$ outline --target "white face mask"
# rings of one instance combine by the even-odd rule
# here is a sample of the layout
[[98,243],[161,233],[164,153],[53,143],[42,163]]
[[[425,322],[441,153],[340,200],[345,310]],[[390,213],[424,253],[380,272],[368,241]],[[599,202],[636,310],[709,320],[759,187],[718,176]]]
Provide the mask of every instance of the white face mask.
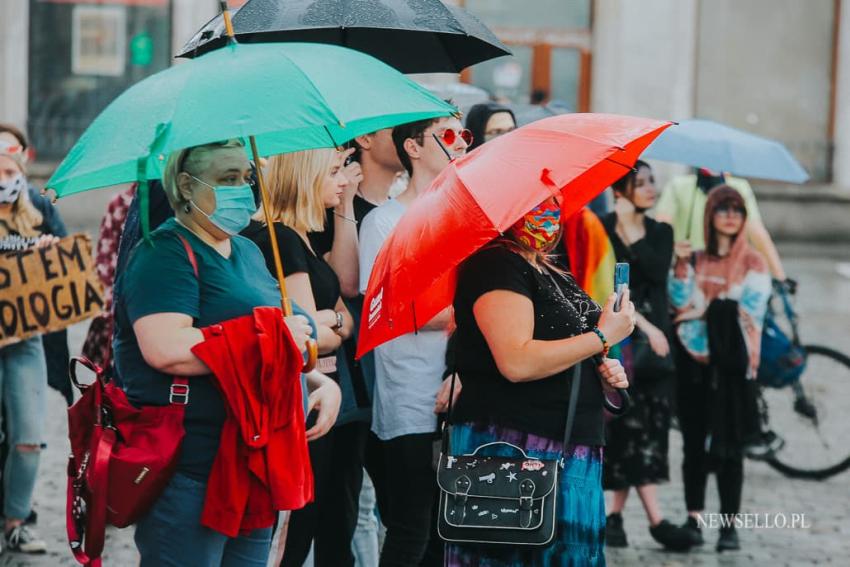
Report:
[[16,202],[20,194],[26,187],[23,174],[19,174],[7,180],[0,183],[0,204],[7,204]]

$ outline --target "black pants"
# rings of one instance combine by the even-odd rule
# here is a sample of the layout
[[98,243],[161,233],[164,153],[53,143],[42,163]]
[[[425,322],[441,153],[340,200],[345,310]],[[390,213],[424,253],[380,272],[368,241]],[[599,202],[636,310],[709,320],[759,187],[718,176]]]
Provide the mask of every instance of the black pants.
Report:
[[326,436],[310,443],[309,448],[315,483],[315,500],[304,508],[293,512],[290,519],[281,567],[301,567],[309,554],[310,546],[314,541],[314,566],[319,567],[353,567],[354,559],[351,549],[351,542],[357,523],[359,496],[362,483],[365,448],[369,426],[362,421],[334,427]]
[[707,402],[711,393],[709,389],[711,370],[708,366],[697,363],[680,345],[677,351],[677,370],[678,378],[677,391],[678,413],[684,448],[684,456],[682,466],[686,506],[688,511],[704,511],[706,486],[709,472],[715,472],[720,500],[720,513],[725,514],[737,514],[740,510],[743,481],[743,455],[721,459],[710,457],[706,447],[709,430],[709,415],[710,408]]
[[434,510],[437,496],[436,474],[432,466],[434,433],[401,436],[383,442],[371,433],[367,447],[367,469],[375,486],[377,503],[382,523],[386,526],[387,531],[380,559],[380,567],[440,567],[443,563],[443,543],[436,535]]

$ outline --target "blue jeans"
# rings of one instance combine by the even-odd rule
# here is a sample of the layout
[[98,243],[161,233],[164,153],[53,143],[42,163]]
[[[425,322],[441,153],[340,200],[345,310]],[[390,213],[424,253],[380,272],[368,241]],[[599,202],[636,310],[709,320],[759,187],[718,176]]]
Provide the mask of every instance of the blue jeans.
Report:
[[376,502],[375,489],[369,476],[364,473],[359,500],[359,511],[356,530],[352,542],[352,549],[355,559],[355,567],[377,567],[379,559],[378,522],[376,515]]
[[[24,519],[31,513],[32,497],[38,471],[46,410],[47,372],[41,336],[37,336],[11,345],[0,348],[0,385],[8,438],[9,452],[3,473],[5,499],[3,513],[6,518]],[[30,446],[28,450],[21,450],[21,446]]]
[[270,549],[272,528],[257,529],[246,535],[232,538],[200,525],[207,484],[177,473],[172,479],[153,507],[136,525],[135,542],[141,557],[140,567],[266,567]]

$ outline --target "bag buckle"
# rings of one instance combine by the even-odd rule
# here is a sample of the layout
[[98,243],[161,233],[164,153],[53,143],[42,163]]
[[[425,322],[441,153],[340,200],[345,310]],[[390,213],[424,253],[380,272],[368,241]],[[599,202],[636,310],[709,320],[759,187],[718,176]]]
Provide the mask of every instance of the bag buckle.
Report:
[[530,510],[532,507],[535,488],[535,483],[531,480],[526,478],[521,481],[519,487],[520,494],[519,498],[520,510]]
[[173,383],[170,388],[169,403],[179,405],[187,405],[188,403],[190,388],[188,384],[177,384]]

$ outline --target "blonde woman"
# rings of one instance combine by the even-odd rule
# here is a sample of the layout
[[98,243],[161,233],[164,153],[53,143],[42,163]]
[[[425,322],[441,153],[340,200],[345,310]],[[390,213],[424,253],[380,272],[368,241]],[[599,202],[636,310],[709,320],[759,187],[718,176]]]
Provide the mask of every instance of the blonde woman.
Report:
[[[339,278],[327,261],[313,249],[308,234],[325,230],[326,209],[338,206],[350,182],[343,172],[345,158],[350,153],[324,148],[275,156],[269,160],[267,168],[271,213],[278,242],[288,293],[316,320],[319,352],[318,370],[338,381],[336,352],[352,332],[353,320],[342,299]],[[357,458],[338,458],[348,444],[345,440],[345,431],[337,438],[341,428],[334,428],[329,435],[309,444],[315,479],[316,502],[293,513],[289,525],[282,565],[302,565],[315,538],[315,565],[346,565],[350,556],[350,542],[356,522],[356,516],[342,513],[343,501],[352,497],[346,470],[363,465]],[[258,245],[264,254],[269,271],[276,270],[263,210],[254,215],[254,221],[244,234]]]
[[[0,348],[0,399],[3,403],[10,450],[3,472],[5,501],[3,506],[5,543],[8,549],[28,553],[44,553],[47,545],[25,522],[31,511],[32,495],[38,471],[46,408],[47,372],[41,335],[39,335]],[[5,137],[0,139],[0,252],[10,252],[51,245],[58,238],[48,233],[43,216],[30,200],[25,170],[25,147]]]
[[[184,434],[175,475],[149,512],[136,524],[135,541],[141,556],[141,566],[225,565],[266,566],[270,546],[272,525],[261,527],[232,538],[200,524],[210,472],[217,455],[226,414],[225,402],[208,368],[191,350],[203,340],[202,328],[253,313],[255,307],[280,305],[277,281],[267,273],[261,253],[253,243],[237,233],[248,225],[256,207],[248,180],[251,173],[243,142],[237,139],[179,150],[168,157],[163,186],[174,215],[150,234],[150,241],[137,243],[116,282],[114,359],[116,372],[130,401],[137,405],[164,405],[168,402],[172,376],[191,376],[191,392],[184,416]],[[312,402],[320,407],[327,427],[334,422],[339,405],[339,389],[327,378],[315,373],[307,376]],[[302,348],[312,331],[303,310],[294,304],[295,316],[285,319],[294,340]],[[180,237],[191,246],[198,268],[196,276]],[[324,434],[320,426],[307,433],[308,437]]]

